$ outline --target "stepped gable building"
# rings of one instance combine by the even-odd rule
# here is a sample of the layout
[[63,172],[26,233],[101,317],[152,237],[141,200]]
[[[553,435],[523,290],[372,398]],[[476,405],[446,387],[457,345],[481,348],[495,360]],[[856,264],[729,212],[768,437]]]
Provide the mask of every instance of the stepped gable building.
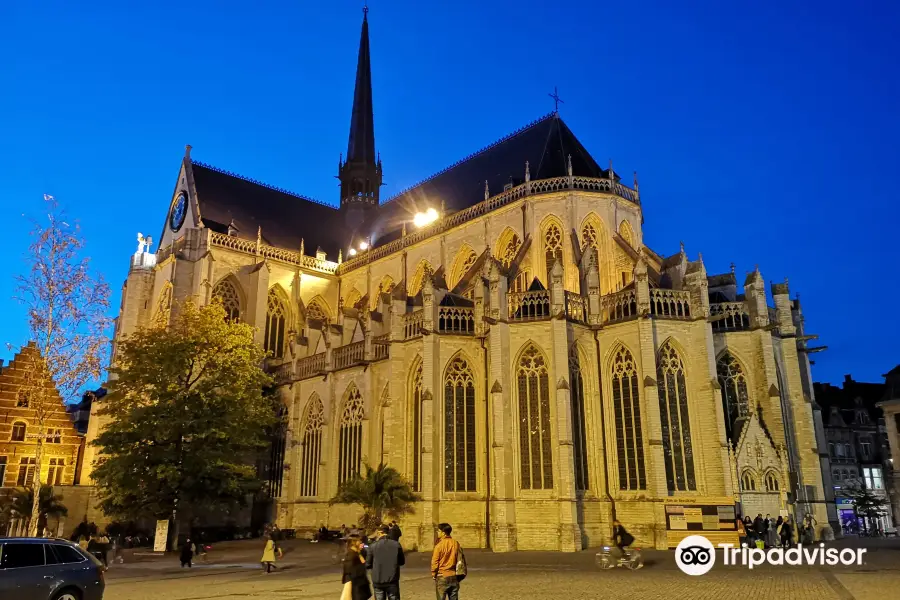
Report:
[[327,505],[340,483],[358,472],[363,462],[391,464],[407,476],[424,499],[403,522],[405,545],[431,548],[435,523],[448,521],[464,545],[501,551],[536,549],[578,550],[608,538],[613,517],[625,522],[641,545],[667,548],[692,532],[735,542],[734,513],[812,512],[827,524],[804,345],[798,334],[799,303],[790,299],[787,283],[773,285],[771,308],[762,274],[754,269],[739,286],[735,274],[709,275],[700,256],[690,259],[684,250],[664,258],[646,246],[642,229],[644,205],[636,178],[630,186],[608,165],[601,167],[555,111],[391,199],[381,199],[382,164],[375,147],[368,23],[364,17],[347,155],[339,161],[340,196],[337,208],[199,163],[186,151],[169,204],[159,250],[152,254],[143,246],[132,256],[117,326],[117,337],[172,314],[179,300],[222,301],[229,316],[257,326],[257,342],[268,350],[288,417],[284,454],[272,476],[278,526],[300,530],[357,521],[359,507]]

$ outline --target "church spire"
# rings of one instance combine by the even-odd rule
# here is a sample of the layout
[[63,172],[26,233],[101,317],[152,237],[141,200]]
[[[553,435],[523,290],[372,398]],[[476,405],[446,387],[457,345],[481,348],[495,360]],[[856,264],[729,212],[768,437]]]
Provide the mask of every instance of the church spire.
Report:
[[[364,16],[361,31],[348,145],[347,159],[339,166],[339,178],[341,182],[341,194],[340,203],[342,208],[358,207],[365,210],[361,211],[354,210],[349,212],[359,213],[378,205],[379,193],[382,177],[380,160],[375,151],[370,53],[369,47],[368,6],[363,9]],[[348,225],[355,227],[365,216],[358,214],[351,219],[348,213]]]
[[375,164],[375,154],[371,74],[368,25],[367,19],[368,7],[363,8],[364,16],[359,47],[354,96],[349,137],[347,162],[357,161]]

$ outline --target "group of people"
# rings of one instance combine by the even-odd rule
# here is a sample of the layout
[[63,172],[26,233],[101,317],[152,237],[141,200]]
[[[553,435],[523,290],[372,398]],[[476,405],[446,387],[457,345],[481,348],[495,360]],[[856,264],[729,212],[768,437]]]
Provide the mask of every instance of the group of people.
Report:
[[749,545],[764,548],[789,548],[793,546],[796,540],[803,544],[811,544],[815,542],[815,530],[816,520],[812,515],[807,514],[800,526],[799,531],[795,531],[795,525],[791,516],[779,516],[774,520],[769,513],[764,517],[759,512],[754,520],[747,516],[738,521],[738,530],[743,542]]
[[[347,543],[347,553],[343,561],[342,593],[341,600],[367,600],[373,596],[373,587],[375,600],[400,600],[399,578],[401,566],[405,565],[405,556],[399,541],[401,534],[399,525],[393,522],[376,528],[373,542],[366,547],[361,536],[353,534],[349,535]],[[465,560],[459,543],[452,538],[452,527],[447,523],[440,523],[437,528],[438,541],[432,553],[431,572],[434,581],[438,600],[458,600],[459,584],[465,574]],[[371,587],[368,574],[371,573]]]

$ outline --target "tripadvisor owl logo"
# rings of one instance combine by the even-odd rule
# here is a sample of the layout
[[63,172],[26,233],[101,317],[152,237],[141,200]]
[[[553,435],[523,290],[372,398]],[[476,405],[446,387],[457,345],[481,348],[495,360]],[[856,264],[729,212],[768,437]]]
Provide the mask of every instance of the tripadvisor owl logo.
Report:
[[677,546],[675,552],[676,564],[687,575],[695,576],[704,575],[714,566],[716,558],[714,545],[706,537],[698,535],[686,536]]
[[[817,566],[859,566],[863,564],[863,556],[868,550],[864,548],[826,548],[824,543],[805,547],[801,545],[789,549],[777,548],[763,549],[749,546],[745,543],[738,547],[733,544],[719,543],[718,548],[722,550],[722,564],[726,566],[745,566],[749,569],[765,564],[776,566],[798,566],[802,565]],[[684,538],[677,546],[675,552],[676,563],[680,570],[688,575],[695,576],[703,575],[710,571],[716,562],[715,546],[705,537],[700,535],[692,535]]]

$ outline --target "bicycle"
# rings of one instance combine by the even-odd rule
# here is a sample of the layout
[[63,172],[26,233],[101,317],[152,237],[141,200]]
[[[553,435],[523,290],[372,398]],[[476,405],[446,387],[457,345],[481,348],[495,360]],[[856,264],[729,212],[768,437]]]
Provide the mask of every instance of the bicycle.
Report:
[[602,569],[610,569],[618,567],[624,567],[630,570],[637,570],[644,566],[641,554],[639,548],[634,548],[626,551],[622,557],[616,558],[612,556],[611,550],[611,546],[604,546],[596,555],[595,559],[598,565]]

